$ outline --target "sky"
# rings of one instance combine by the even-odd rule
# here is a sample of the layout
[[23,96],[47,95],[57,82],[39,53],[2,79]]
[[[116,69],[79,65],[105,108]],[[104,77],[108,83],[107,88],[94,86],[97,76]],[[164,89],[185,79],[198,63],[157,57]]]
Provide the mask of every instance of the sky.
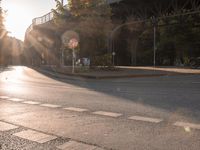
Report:
[[[56,8],[55,7],[56,4],[54,0],[2,0],[2,8],[5,10],[7,10],[5,24],[7,31],[9,31],[11,36],[15,37],[23,41],[26,29],[31,25],[32,21],[33,18],[42,16],[51,11],[52,8]],[[65,0],[64,2],[65,4],[67,0]]]

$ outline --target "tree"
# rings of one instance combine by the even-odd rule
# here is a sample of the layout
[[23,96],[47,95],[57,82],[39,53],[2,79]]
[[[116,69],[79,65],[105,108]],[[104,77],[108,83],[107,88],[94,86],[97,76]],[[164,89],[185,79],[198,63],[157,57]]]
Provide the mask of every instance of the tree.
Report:
[[[5,45],[3,45],[5,42],[7,36],[7,32],[4,25],[4,18],[5,20],[4,16],[5,12],[1,6],[0,7],[0,64],[3,64],[4,62],[5,57],[3,55],[4,51],[5,51],[3,47]],[[1,0],[0,1],[0,6],[1,4]]]
[[106,53],[107,53],[107,47],[108,43],[107,42],[108,36],[111,31],[112,27],[111,16],[111,9],[109,5],[107,4],[105,0],[69,0],[68,3],[68,7],[62,6],[60,2],[56,0],[57,4],[57,8],[58,9],[54,10],[56,16],[55,18],[55,22],[57,22],[60,29],[67,30],[73,30],[80,34],[80,56],[83,57],[93,57],[96,55],[102,55]]

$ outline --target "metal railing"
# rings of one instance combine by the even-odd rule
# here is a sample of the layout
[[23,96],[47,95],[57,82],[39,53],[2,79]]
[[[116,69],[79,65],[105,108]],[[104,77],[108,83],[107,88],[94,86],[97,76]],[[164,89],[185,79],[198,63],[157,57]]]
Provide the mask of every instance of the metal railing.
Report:
[[38,25],[43,24],[52,20],[53,20],[54,16],[53,12],[51,12],[41,17],[35,18],[32,20],[32,25]]
[[[33,26],[38,25],[40,25],[48,22],[52,20],[53,20],[54,16],[54,13],[52,12],[50,12],[45,15],[44,16],[35,18],[32,20],[32,24],[27,28],[26,33],[26,34],[32,30],[33,28]],[[122,0],[107,0],[108,5],[109,4],[119,2]],[[67,7],[67,3],[66,5],[63,7]]]
[[27,28],[26,33],[26,34],[30,32],[31,30],[32,32],[33,26],[38,25],[40,25],[48,22],[52,20],[53,20],[54,16],[54,13],[53,12],[49,12],[49,13],[41,17],[34,18],[32,21],[32,24]]

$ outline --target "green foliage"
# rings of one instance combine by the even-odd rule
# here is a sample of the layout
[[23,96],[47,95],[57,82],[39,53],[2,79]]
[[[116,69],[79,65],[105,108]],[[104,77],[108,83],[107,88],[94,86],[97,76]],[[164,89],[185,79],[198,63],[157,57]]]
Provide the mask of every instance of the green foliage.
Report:
[[68,21],[72,21],[70,20],[71,18],[68,8],[64,6],[63,5],[60,1],[61,0],[55,0],[56,4],[56,9],[52,9],[52,11],[54,14],[54,23],[59,27],[57,28],[62,28]]
[[[194,56],[196,57],[200,56],[199,43],[200,37],[199,20],[200,14],[195,14],[197,15],[189,15],[185,16],[175,17],[169,20],[169,19],[162,20],[162,22],[167,25],[163,27],[157,28],[160,30],[158,30],[160,34],[159,41],[158,54],[165,54],[161,57],[170,59],[171,61],[175,61],[176,59],[180,60],[182,64],[188,65],[189,63],[189,59]],[[194,53],[197,49],[198,52],[194,54]],[[169,64],[173,64],[172,62]]]
[[112,54],[104,54],[106,55],[96,56],[94,57],[91,62],[92,64],[92,66],[96,66],[107,67],[111,67],[112,65]]
[[108,13],[109,15],[111,12],[110,6],[106,4],[106,1],[104,0],[73,0],[69,0],[68,3],[70,13],[74,16],[78,18],[82,18],[95,17],[108,17]]
[[[4,23],[5,17],[4,18],[5,12],[1,6],[0,8],[0,39],[3,39],[6,35],[7,37],[7,31],[6,31]],[[1,2],[1,1],[0,0],[0,2]]]
[[112,29],[111,13],[111,9],[110,6],[105,3],[105,0],[70,0],[68,1],[68,5],[67,7],[61,6],[61,2],[57,1],[57,8],[54,12],[56,17],[55,16],[55,21],[58,25],[59,29],[62,29],[63,32],[67,30],[71,30],[75,31],[80,35],[79,56],[82,57],[93,57],[97,55],[101,55],[105,54],[107,47],[107,42],[108,36]]

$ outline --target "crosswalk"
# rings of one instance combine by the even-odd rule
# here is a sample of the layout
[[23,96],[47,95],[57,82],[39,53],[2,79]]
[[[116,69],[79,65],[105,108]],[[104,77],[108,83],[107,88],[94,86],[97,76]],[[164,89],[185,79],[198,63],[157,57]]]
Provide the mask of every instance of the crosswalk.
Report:
[[[118,112],[113,112],[101,110],[97,111],[91,111],[91,110],[87,108],[73,107],[68,107],[60,105],[45,103],[34,101],[17,98],[13,97],[5,96],[0,96],[0,100],[7,101],[11,103],[20,103],[26,105],[32,105],[42,107],[48,109],[58,109],[79,113],[83,113],[93,115],[95,115],[99,117],[109,117],[115,119],[122,119],[128,121],[132,123],[136,122],[140,123],[142,122],[148,124],[159,124],[165,121],[163,118],[151,117],[146,116],[142,115],[141,116],[137,115],[133,115],[127,116],[122,113]],[[20,130],[12,134],[14,135],[15,137],[40,144],[44,144],[50,142],[52,142],[59,138],[61,138],[56,135],[54,135],[31,129],[23,129],[25,130]],[[61,150],[104,150],[103,148],[96,145],[88,144],[83,142],[70,139],[68,140],[63,142],[58,145],[55,145],[55,148]],[[176,128],[181,128],[185,130],[186,132],[190,132],[192,130],[200,130],[200,124],[183,121],[179,120],[181,121],[176,120],[178,121],[168,124]],[[0,133],[3,132],[7,132],[20,128],[18,125],[15,125],[11,123],[5,122],[0,120]]]
[[[60,105],[44,103],[39,102],[35,101],[26,101],[25,99],[15,98],[7,96],[2,95],[1,97],[0,95],[0,100],[4,100],[9,101],[16,102],[29,105],[36,105],[41,107],[45,107],[51,109],[60,109],[68,111],[71,111],[79,113],[88,113],[92,115],[96,115],[104,117],[108,117],[117,119],[120,118],[124,118],[130,121],[136,121],[141,122],[158,124],[164,122],[165,120],[161,118],[152,117],[144,116],[133,115],[131,116],[125,116],[124,114],[117,112],[103,111],[105,110],[94,111],[94,112],[86,108],[72,107],[68,107]],[[185,129],[189,128],[190,129],[200,130],[200,124],[198,124],[187,122],[177,121],[171,124],[176,127],[180,127]],[[1,128],[1,123],[0,126]]]

